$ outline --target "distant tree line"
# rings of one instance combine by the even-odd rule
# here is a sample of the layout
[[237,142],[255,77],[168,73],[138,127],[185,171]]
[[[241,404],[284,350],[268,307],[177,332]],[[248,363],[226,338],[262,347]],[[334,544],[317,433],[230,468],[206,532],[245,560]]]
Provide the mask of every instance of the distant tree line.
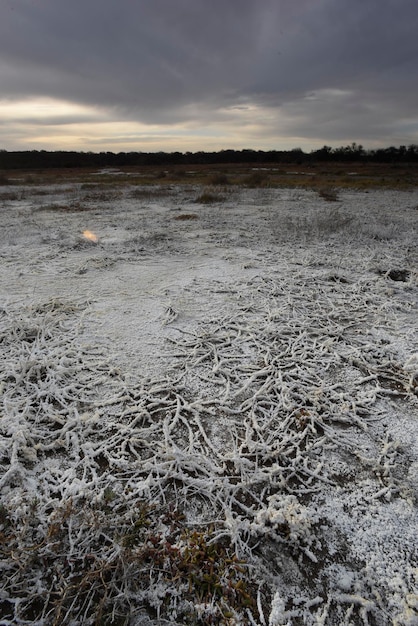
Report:
[[216,152],[126,152],[108,152],[46,151],[45,150],[15,151],[0,150],[0,169],[23,169],[120,167],[133,166],[175,166],[217,164],[247,164],[251,163],[278,164],[283,163],[306,164],[318,162],[359,162],[392,163],[411,163],[418,162],[418,145],[401,146],[366,150],[362,145],[352,144],[336,148],[326,146],[308,153],[299,148],[286,151],[271,150],[267,151],[247,149],[239,150],[223,150]]

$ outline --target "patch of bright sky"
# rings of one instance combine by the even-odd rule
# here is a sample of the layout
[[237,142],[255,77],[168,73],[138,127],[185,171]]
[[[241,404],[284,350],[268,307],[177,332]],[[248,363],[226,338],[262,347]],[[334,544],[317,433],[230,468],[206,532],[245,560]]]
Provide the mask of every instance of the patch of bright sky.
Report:
[[[115,151],[216,151],[224,149],[234,149],[289,150],[298,146],[308,150],[321,147],[324,140],[312,137],[308,146],[305,137],[299,137],[289,123],[296,113],[303,119],[305,113],[294,106],[263,106],[248,101],[239,105],[205,111],[199,115],[185,116],[186,120],[162,124],[148,124],[132,119],[120,118],[118,111],[47,98],[37,98],[17,101],[0,100],[0,147],[9,150],[43,149],[48,150]],[[309,94],[305,102],[308,107],[313,96],[317,98],[319,94]],[[329,97],[339,98],[344,94],[339,93],[325,94]],[[303,107],[301,98],[299,105]],[[11,132],[13,127],[13,140]]]
[[35,120],[41,123],[44,119],[56,118],[60,116],[73,116],[75,118],[87,115],[91,115],[94,111],[92,108],[85,106],[68,102],[42,98],[43,99],[27,99],[19,101],[11,100],[4,100],[0,101],[0,114],[3,120],[13,122],[24,121],[28,119]]

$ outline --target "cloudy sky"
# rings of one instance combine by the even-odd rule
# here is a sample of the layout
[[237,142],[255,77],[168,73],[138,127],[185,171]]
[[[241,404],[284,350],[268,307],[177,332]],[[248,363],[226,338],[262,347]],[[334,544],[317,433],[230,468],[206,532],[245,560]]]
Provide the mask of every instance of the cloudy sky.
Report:
[[355,141],[369,148],[418,143],[418,0],[0,0],[0,149],[67,149],[99,151],[186,151],[252,148],[263,149],[319,148],[325,144],[335,147]]

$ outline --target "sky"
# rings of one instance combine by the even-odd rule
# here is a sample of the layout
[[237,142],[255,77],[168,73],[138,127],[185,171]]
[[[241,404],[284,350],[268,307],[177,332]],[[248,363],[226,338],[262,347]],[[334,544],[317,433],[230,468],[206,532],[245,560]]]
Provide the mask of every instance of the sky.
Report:
[[285,150],[299,148],[308,151],[327,145],[337,147],[355,142],[369,149],[418,143],[418,0],[0,0],[0,149],[23,150],[142,151],[207,151],[227,149]]

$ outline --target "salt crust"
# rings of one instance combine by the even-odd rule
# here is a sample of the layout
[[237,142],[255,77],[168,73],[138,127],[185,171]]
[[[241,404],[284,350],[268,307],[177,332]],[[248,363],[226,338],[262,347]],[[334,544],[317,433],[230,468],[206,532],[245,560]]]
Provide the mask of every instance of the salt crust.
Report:
[[[189,528],[213,527],[213,541],[229,540],[239,557],[252,564],[260,587],[258,614],[235,616],[238,624],[393,624],[411,626],[418,624],[417,477],[418,454],[416,377],[418,348],[417,315],[416,193],[343,193],[335,216],[313,193],[282,190],[232,191],[223,207],[192,207],[200,219],[189,222],[172,219],[191,198],[181,187],[166,198],[137,204],[126,189],[116,206],[86,204],[86,211],[60,214],[48,208],[47,199],[57,203],[82,190],[46,189],[49,195],[3,203],[1,309],[1,503],[16,528],[20,562],[0,560],[2,607],[8,607],[2,624],[25,623],[23,607],[37,597],[49,598],[51,583],[41,563],[29,563],[30,545],[41,544],[65,506],[76,512],[64,542],[68,563],[90,553],[110,562],[121,547],[114,537],[100,537],[96,513],[112,493],[112,512],[107,514],[107,529],[129,528],[139,500],[184,511]],[[136,609],[145,603],[161,610],[171,593],[171,623],[181,611],[181,593],[160,579],[130,598],[133,624],[152,623]],[[390,281],[386,272],[395,267],[409,270],[408,283]],[[83,241],[81,233],[88,228],[98,235],[98,244]],[[205,619],[212,609],[196,602],[196,611]],[[41,611],[37,624],[49,624],[48,614]],[[74,608],[73,624],[86,622]],[[152,521],[161,533],[165,529],[158,516]],[[326,212],[335,223],[324,230]],[[341,211],[352,219],[340,220]]]

